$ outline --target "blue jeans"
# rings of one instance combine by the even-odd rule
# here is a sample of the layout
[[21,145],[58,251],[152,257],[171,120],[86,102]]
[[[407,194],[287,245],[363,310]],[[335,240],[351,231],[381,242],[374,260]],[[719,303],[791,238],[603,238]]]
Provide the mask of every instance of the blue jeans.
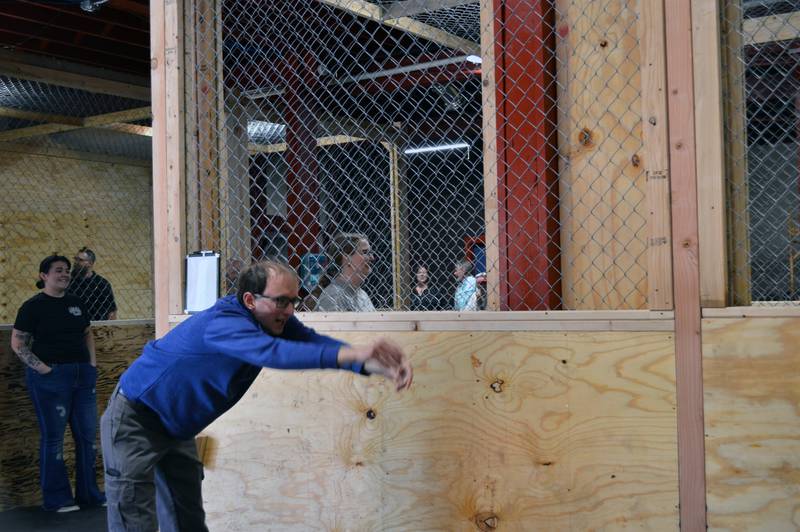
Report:
[[[42,491],[44,509],[52,510],[77,503],[83,505],[98,505],[105,502],[105,497],[98,488],[95,472],[97,414],[96,391],[97,369],[86,362],[85,363],[51,364],[52,371],[44,375],[26,367],[26,381],[37,417],[41,435],[40,446],[40,483]],[[76,478],[75,497],[73,498],[63,454],[64,433],[68,421],[76,444]]]

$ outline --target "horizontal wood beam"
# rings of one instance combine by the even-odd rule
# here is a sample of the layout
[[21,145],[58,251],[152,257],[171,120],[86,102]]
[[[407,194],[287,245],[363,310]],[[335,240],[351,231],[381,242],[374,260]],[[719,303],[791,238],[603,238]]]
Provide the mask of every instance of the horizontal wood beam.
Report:
[[476,4],[480,0],[407,0],[395,2],[384,8],[384,19],[391,19],[411,16],[423,13],[427,13],[447,8],[470,4]]
[[[622,316],[610,319],[579,319],[565,310],[563,316],[556,312],[544,319],[537,318],[534,312],[485,312],[466,313],[444,312],[344,313],[320,313],[306,312],[297,314],[298,318],[305,324],[319,331],[372,331],[376,332],[403,331],[407,332],[422,331],[621,331],[674,331],[674,322],[670,315],[655,319],[626,319]],[[188,318],[190,315],[170,315],[169,320],[172,326]],[[466,319],[471,314],[481,319]],[[597,316],[603,315],[601,310]],[[435,316],[439,319],[430,319]]]
[[86,117],[83,122],[83,127],[96,127],[121,122],[128,122],[150,118],[152,115],[151,107],[142,107],[98,115],[90,117]]
[[[108,155],[58,148],[35,146],[10,142],[0,142],[0,152],[5,152],[65,159],[71,159],[83,161],[93,161],[113,164],[151,168],[153,162],[149,159],[136,159],[127,157]],[[118,322],[114,322],[116,327]]]
[[124,133],[135,135],[152,137],[152,127],[123,123],[114,123],[103,126],[103,129],[108,129]]
[[148,127],[125,124],[127,122],[145,119],[151,117],[151,108],[150,106],[92,116],[80,119],[77,125],[73,123],[68,124],[59,122],[26,127],[0,132],[0,141],[10,141],[89,127],[105,127],[132,134],[152,136],[152,129]]
[[[328,146],[362,141],[367,140],[363,138],[344,135],[339,135],[335,136],[330,136],[322,137],[317,139],[317,146]],[[262,153],[277,153],[285,151],[288,147],[286,143],[280,143],[264,145],[250,143],[248,146],[248,150],[250,154]]]
[[6,107],[0,107],[0,117],[13,118],[38,122],[45,122],[49,124],[60,124],[78,126],[82,126],[84,120],[80,117],[52,114],[33,111],[29,111]]
[[743,40],[743,45],[753,45],[800,38],[800,11],[773,15],[748,19],[743,20],[742,26]]
[[56,124],[44,124],[4,131],[0,132],[0,142],[10,141],[39,136],[48,135],[81,128],[83,126],[78,126],[54,123]]
[[800,307],[796,306],[789,306],[794,302],[781,302],[783,305],[767,306],[730,307],[718,308],[704,308],[702,311],[703,318],[752,318],[756,317],[769,318],[795,318],[800,317]]
[[84,90],[89,92],[123,97],[146,101],[150,100],[150,86],[143,86],[66,71],[58,70],[19,62],[5,58],[0,58],[0,74],[12,77],[65,87]]
[[450,48],[463,51],[469,54],[480,55],[480,45],[429,25],[420,22],[408,17],[403,17],[391,19],[385,19],[385,11],[382,7],[364,0],[316,0],[321,3],[385,25],[423,38]]

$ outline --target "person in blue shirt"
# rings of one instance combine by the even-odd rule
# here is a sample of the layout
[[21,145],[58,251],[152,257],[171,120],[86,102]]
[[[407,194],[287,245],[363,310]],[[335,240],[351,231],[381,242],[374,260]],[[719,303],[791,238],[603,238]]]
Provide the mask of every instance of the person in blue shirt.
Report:
[[110,531],[134,530],[141,531],[207,531],[201,497],[202,464],[199,460],[194,437],[214,420],[238,402],[264,367],[287,370],[316,369],[343,369],[364,375],[379,374],[393,382],[398,392],[411,386],[413,372],[407,357],[399,347],[383,338],[369,345],[351,346],[305,327],[293,314],[298,301],[299,283],[295,271],[280,262],[266,261],[251,265],[240,274],[236,294],[219,299],[214,306],[185,320],[163,337],[147,344],[142,353],[123,374],[101,419],[101,439],[104,458],[106,495],[108,502],[108,527]]

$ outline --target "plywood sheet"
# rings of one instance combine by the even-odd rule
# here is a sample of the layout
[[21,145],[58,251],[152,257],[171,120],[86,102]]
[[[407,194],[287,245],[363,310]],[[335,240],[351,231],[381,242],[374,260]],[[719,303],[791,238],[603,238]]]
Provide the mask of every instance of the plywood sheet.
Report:
[[560,211],[564,309],[626,309],[647,308],[647,211],[645,169],[642,136],[640,58],[637,25],[638,3],[631,0],[557,0],[556,4],[558,41],[557,46]]
[[[675,530],[677,526],[677,464],[673,341],[671,333],[579,333],[409,332],[390,335],[411,353],[417,372],[412,390],[398,396],[379,379],[334,372],[263,372],[240,403],[208,428],[204,460],[207,466],[203,491],[210,530],[240,530]],[[340,336],[353,343],[371,338],[365,333],[347,333]]]
[[[25,384],[24,367],[10,349],[10,328],[0,329],[0,433],[0,439],[4,442],[0,446],[0,511],[22,506],[32,506],[41,504],[38,468],[38,451],[39,431],[34,410]],[[155,337],[153,324],[143,325],[94,327],[99,372],[97,385],[98,417],[104,410],[109,397],[121,374],[138,355],[145,343]],[[68,427],[63,450],[74,486],[74,444]],[[102,461],[98,452],[96,468],[102,487]],[[99,431],[97,443],[99,449]]]
[[119,318],[152,318],[152,195],[151,170],[145,167],[34,154],[4,152],[0,154],[0,181],[4,186],[0,199],[0,226],[3,230],[4,240],[0,302],[0,323],[13,323],[19,306],[38,291],[35,287],[39,261],[56,251],[70,258],[84,245],[97,253],[96,271],[111,281],[117,301]]
[[800,363],[800,318],[748,318],[734,319],[716,318],[703,320],[703,333],[707,496],[709,529],[720,531],[794,531],[800,528]]

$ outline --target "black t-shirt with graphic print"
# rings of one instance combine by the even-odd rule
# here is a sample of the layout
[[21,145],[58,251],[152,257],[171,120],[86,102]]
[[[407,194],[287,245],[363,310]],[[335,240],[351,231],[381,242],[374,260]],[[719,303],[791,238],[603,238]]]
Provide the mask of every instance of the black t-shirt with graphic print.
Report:
[[110,282],[100,275],[92,271],[92,275],[87,278],[82,276],[78,278],[73,278],[70,283],[67,289],[68,293],[76,295],[83,301],[89,313],[90,320],[106,320],[109,313],[117,310],[116,304],[112,288]]
[[19,309],[14,325],[15,329],[32,334],[33,338],[32,352],[45,364],[56,363],[83,363],[91,361],[85,337],[85,330],[90,324],[89,317],[83,302],[76,295],[66,294],[62,297],[53,297],[41,292],[25,302]]

